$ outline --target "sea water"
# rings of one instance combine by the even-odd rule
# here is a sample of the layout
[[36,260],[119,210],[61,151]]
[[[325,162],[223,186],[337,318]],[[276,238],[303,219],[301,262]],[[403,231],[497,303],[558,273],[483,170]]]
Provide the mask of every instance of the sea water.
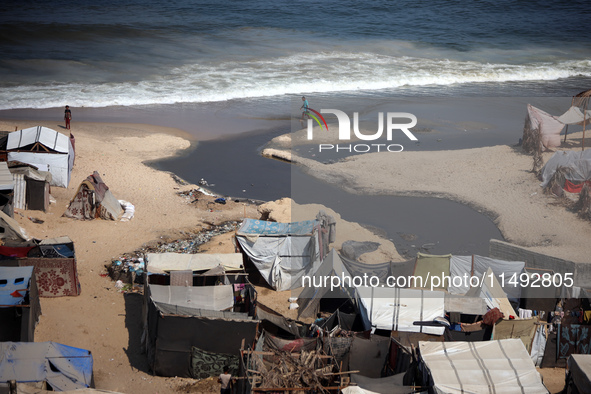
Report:
[[[499,133],[479,133],[479,138],[459,139],[450,134],[429,141],[427,134],[420,137],[422,145],[407,145],[409,150],[458,148],[517,143],[516,125],[522,126],[528,97],[556,99],[567,109],[571,96],[591,87],[591,30],[583,28],[591,16],[589,1],[362,1],[167,1],[5,1],[0,3],[0,111],[0,116],[61,119],[65,103],[72,107],[75,121],[128,121],[178,127],[206,141],[195,146],[183,157],[158,164],[160,168],[170,170],[193,182],[205,177],[222,194],[265,199],[287,196],[297,187],[300,202],[321,202],[338,210],[344,218],[379,227],[410,255],[428,242],[431,252],[486,254],[488,238],[503,238],[490,218],[459,204],[421,199],[404,200],[386,196],[364,196],[356,200],[338,188],[315,181],[296,167],[257,156],[268,139],[292,131],[301,94],[308,96],[312,104],[342,102],[351,112],[362,106],[378,108],[394,99],[476,100],[501,101],[489,114],[505,119]],[[556,115],[563,108],[554,102],[550,107]],[[384,215],[393,206],[401,215]],[[363,203],[370,211],[357,209]]]

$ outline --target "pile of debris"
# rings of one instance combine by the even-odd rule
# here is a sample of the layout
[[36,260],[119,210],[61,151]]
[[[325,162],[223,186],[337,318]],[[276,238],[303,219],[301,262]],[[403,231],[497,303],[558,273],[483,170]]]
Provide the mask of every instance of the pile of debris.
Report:
[[335,365],[331,363],[326,363],[327,357],[317,350],[307,351],[302,350],[298,355],[285,351],[270,349],[272,354],[265,357],[266,361],[259,364],[259,372],[260,378],[258,386],[266,388],[299,388],[321,392],[329,392],[325,389],[331,382],[334,376],[333,369]]
[[105,266],[109,275],[113,281],[121,281],[124,283],[130,283],[143,284],[143,274],[145,267],[143,256],[147,253],[163,253],[168,252],[194,254],[199,252],[199,247],[204,244],[210,241],[213,237],[234,231],[239,227],[241,223],[237,221],[229,221],[218,226],[214,226],[207,230],[197,233],[186,239],[180,239],[169,242],[159,242],[157,245],[147,246],[133,252],[124,254],[118,258],[112,260],[110,265]]
[[213,237],[234,231],[238,228],[241,223],[237,221],[229,221],[217,226],[214,226],[207,230],[197,233],[186,239],[181,239],[168,242],[159,243],[158,245],[146,247],[141,250],[142,253],[163,253],[167,252],[182,253],[198,253],[201,245],[210,241]]

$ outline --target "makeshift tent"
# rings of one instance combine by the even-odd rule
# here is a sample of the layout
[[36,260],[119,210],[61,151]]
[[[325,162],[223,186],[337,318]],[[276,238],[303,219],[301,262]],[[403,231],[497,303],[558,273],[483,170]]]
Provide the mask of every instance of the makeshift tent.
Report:
[[0,267],[0,342],[8,341],[23,342],[34,342],[34,333],[41,311],[33,267]]
[[18,161],[33,165],[44,171],[49,171],[52,175],[51,185],[68,188],[71,173],[74,163],[75,154],[72,143],[73,135],[69,137],[54,130],[43,126],[37,126],[26,129],[9,133],[7,141],[7,161]]
[[50,172],[40,171],[33,167],[28,165],[22,165],[25,163],[9,162],[9,169],[15,182],[14,203],[15,208],[19,209],[38,210],[46,211],[49,207],[50,187],[52,176]]
[[115,198],[101,178],[97,171],[84,180],[80,185],[76,193],[70,202],[63,216],[69,217],[81,220],[103,219],[108,220],[119,220],[124,212],[120,202]]
[[236,233],[236,237],[241,249],[256,267],[262,276],[273,289],[281,291],[302,287],[301,276],[314,274],[322,259],[319,233],[320,223],[316,220],[288,223],[281,223],[250,219],[245,219],[241,226]]
[[404,386],[403,381],[405,373],[382,378],[369,378],[361,375],[355,374],[351,376],[351,381],[356,384],[355,386],[351,385],[342,390],[342,394],[399,394],[416,393],[416,388],[409,386]]
[[[277,312],[257,301],[255,318],[262,322],[263,328],[267,331],[277,333],[279,328],[286,333],[296,338],[302,337],[308,335],[308,325],[304,325],[303,323],[290,319],[285,318],[285,317]],[[273,326],[274,330],[270,329],[268,323]]]
[[0,211],[0,239],[16,240],[21,241],[29,241],[30,239],[28,235],[24,229],[20,226],[16,220],[4,213],[5,212]]
[[512,316],[517,319],[518,316],[507,297],[491,268],[489,267],[485,275],[478,285],[480,286],[472,287],[466,294],[467,297],[480,297],[484,299],[489,309],[498,308],[503,314],[504,319],[508,319]]
[[508,394],[513,393],[549,393],[520,339],[507,339],[506,340],[475,342],[419,342],[420,358],[424,373],[424,379],[432,389],[433,393],[488,393],[492,392]]
[[575,393],[586,394],[591,394],[591,355],[585,355],[573,354],[567,359],[568,372],[566,380],[566,385],[565,389],[567,394]]
[[6,163],[7,162],[0,162],[0,210],[8,215],[8,216],[13,217],[14,215],[14,206],[13,202],[14,198],[14,189],[15,183]]
[[[324,298],[342,298],[344,301],[348,299],[355,303],[355,291],[351,283],[340,283],[335,287],[336,282],[331,281],[331,277],[344,278],[352,278],[336,250],[332,249],[322,263],[317,269],[314,274],[303,280],[305,285],[298,298],[297,302],[299,306],[298,311],[298,317],[310,317],[315,316],[320,310],[320,301]],[[327,278],[329,280],[324,282]]]
[[[38,245],[31,247],[30,243],[23,243],[23,247],[19,248],[16,243],[12,245],[11,251],[18,257],[15,259],[4,259],[0,260],[0,266],[34,266],[39,295],[43,297],[75,296],[79,295],[81,291],[77,273],[77,265],[73,242],[68,236],[42,240]],[[25,253],[18,252],[21,248]]]
[[584,150],[585,144],[585,132],[586,126],[591,119],[591,110],[589,106],[589,100],[591,97],[591,89],[580,93],[574,96],[571,103],[571,106],[568,111],[557,119],[567,125],[567,129],[565,132],[565,142],[568,131],[568,125],[574,124],[583,126],[582,150]]
[[[227,291],[225,286],[183,287],[179,289],[163,289],[167,287],[178,287],[146,284],[144,303],[144,331],[143,336],[149,364],[154,374],[161,376],[195,377],[205,370],[210,370],[211,365],[204,362],[204,352],[226,355],[237,355],[243,340],[250,344],[254,340],[259,322],[245,313],[219,310],[227,305],[232,305],[233,293]],[[194,363],[194,357],[202,361]]]
[[538,148],[534,146],[530,146],[529,141],[534,141],[527,137],[533,133],[540,132],[540,138],[541,148],[548,149],[559,147],[561,143],[560,138],[560,134],[565,125],[555,117],[538,108],[537,108],[529,104],[527,106],[527,114],[523,134],[524,148],[528,153]]
[[362,304],[372,326],[377,329],[427,333],[437,335],[442,335],[446,327],[442,326],[414,325],[415,322],[432,322],[437,318],[445,317],[444,304],[444,293],[437,291],[380,287],[358,287],[357,291]]
[[588,149],[587,151],[558,151],[553,154],[543,167],[540,174],[542,181],[541,186],[546,187],[558,169],[562,170],[566,180],[575,183],[580,183],[591,180],[591,153]]
[[24,342],[2,342],[0,346],[0,389],[8,387],[7,383],[13,380],[19,383],[45,382],[55,391],[75,390],[81,388],[87,388],[91,386],[93,370],[93,359],[90,351],[68,346],[53,342],[30,343]]
[[[508,298],[512,300],[518,300],[521,296],[521,289],[519,280],[509,280],[514,277],[518,279],[520,274],[524,272],[525,266],[525,262],[519,261],[508,261],[490,258],[477,255],[467,256],[459,256],[453,255],[450,259],[450,277],[452,278],[448,287],[449,294],[465,294],[469,288],[465,285],[470,283],[470,277],[478,277],[480,282],[486,273],[489,267],[502,285],[502,289],[506,293]],[[467,278],[467,280],[453,280],[454,277]]]
[[[443,278],[448,277],[450,273],[450,262],[451,254],[445,255],[433,255],[418,253],[415,264],[414,275],[422,278],[421,282],[423,286],[418,286],[416,287],[430,288],[431,283],[430,283],[429,279],[434,277]],[[430,290],[447,290],[446,282],[442,280],[438,285]]]
[[349,369],[359,371],[359,374],[371,378],[380,378],[382,370],[385,366],[391,341],[389,337],[382,337],[374,334],[369,340],[361,337],[354,337],[351,346],[349,354]]

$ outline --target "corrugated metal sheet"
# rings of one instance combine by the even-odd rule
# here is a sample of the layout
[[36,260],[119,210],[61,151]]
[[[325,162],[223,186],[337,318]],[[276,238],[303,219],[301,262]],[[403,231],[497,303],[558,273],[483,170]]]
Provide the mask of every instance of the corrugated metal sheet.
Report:
[[14,208],[23,210],[26,209],[26,182],[23,174],[12,174],[13,179],[14,183],[14,195],[13,200]]
[[13,190],[14,188],[14,183],[12,175],[9,170],[6,162],[0,162],[0,190]]

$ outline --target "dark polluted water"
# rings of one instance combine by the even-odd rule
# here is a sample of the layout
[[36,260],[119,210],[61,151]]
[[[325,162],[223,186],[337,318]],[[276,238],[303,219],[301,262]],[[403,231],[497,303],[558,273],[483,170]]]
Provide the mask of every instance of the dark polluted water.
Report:
[[449,200],[427,197],[401,197],[385,195],[363,195],[351,194],[337,186],[325,183],[307,174],[297,165],[262,157],[259,153],[272,138],[290,131],[282,129],[255,131],[208,141],[201,142],[180,156],[152,163],[155,168],[172,172],[192,183],[198,183],[202,178],[209,183],[211,189],[220,195],[268,201],[290,196],[298,204],[318,203],[328,207],[339,213],[346,220],[360,223],[394,242],[401,255],[414,258],[417,251],[439,254],[452,253],[458,255],[478,254],[488,256],[490,238],[504,240],[499,230],[489,217],[468,206]]

